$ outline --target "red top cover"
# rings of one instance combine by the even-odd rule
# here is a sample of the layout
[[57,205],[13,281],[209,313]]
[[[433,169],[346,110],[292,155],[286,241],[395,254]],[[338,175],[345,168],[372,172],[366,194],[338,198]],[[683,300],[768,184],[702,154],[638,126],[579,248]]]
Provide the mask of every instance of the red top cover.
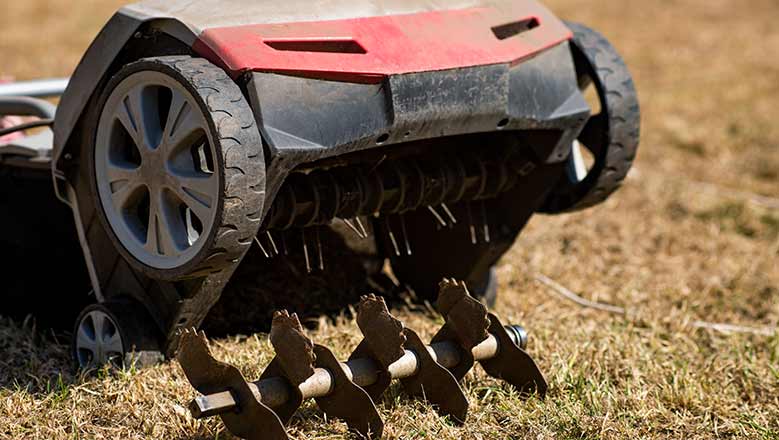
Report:
[[247,71],[275,72],[327,79],[360,82],[377,82],[389,75],[442,70],[492,64],[515,63],[571,38],[571,31],[545,8],[534,1],[515,0],[509,11],[487,7],[329,21],[252,25],[205,29],[193,47],[198,53],[220,64],[235,76]]

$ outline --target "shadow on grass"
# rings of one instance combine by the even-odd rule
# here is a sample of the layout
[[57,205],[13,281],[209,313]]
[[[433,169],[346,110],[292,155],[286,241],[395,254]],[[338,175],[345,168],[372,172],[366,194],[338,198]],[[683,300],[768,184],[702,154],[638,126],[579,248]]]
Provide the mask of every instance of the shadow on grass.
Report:
[[301,237],[287,237],[285,244],[289,252],[286,256],[281,243],[276,243],[282,255],[268,260],[256,244],[250,251],[225,290],[220,300],[210,312],[203,327],[210,337],[268,332],[274,311],[284,310],[298,314],[305,326],[312,327],[322,316],[334,319],[358,304],[361,295],[374,293],[392,297],[397,297],[397,288],[382,271],[383,259],[376,258],[369,239],[347,243],[343,235],[324,228],[321,235],[323,269],[319,269],[318,249],[309,245],[309,263],[314,270],[308,273]]
[[[289,256],[267,259],[257,246],[253,247],[227,287],[221,299],[208,316],[203,326],[210,338],[269,331],[273,313],[278,310],[287,310],[299,314],[302,322],[312,328],[323,317],[334,320],[356,306],[361,296],[370,292],[396,297],[396,286],[382,272],[383,260],[375,258],[371,239],[348,244],[343,235],[325,228],[321,235],[324,269],[307,273],[301,240],[288,239]],[[76,300],[62,292],[83,291],[83,278],[65,277],[58,273],[53,277],[17,272],[5,293],[13,298],[0,312],[0,390],[22,391],[35,395],[45,395],[66,391],[68,386],[88,380],[90,375],[77,369],[71,359],[70,344],[73,323],[78,313],[92,298],[82,294]],[[309,248],[312,265],[318,266],[318,252]],[[33,296],[28,292],[45,292]]]
[[81,380],[71,360],[67,335],[59,335],[50,329],[44,330],[37,329],[34,318],[28,318],[23,321],[18,321],[8,318],[0,318],[0,390],[21,391],[35,395],[66,393],[68,386]]

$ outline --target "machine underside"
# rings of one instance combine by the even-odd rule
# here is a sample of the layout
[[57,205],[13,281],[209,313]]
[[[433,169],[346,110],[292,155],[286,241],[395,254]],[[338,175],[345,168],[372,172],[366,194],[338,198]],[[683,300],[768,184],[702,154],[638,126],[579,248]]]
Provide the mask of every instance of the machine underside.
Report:
[[[321,229],[334,221],[344,222],[366,240],[372,235],[379,258],[389,258],[398,277],[421,297],[433,298],[437,284],[444,276],[466,280],[477,295],[490,284],[490,270],[565,172],[572,143],[589,117],[589,107],[579,92],[568,42],[515,66],[503,65],[392,77],[379,84],[360,84],[258,73],[248,75],[244,91],[253,105],[265,148],[265,201],[262,213],[253,214],[261,221],[254,243],[270,258],[282,258],[290,252],[305,255],[304,273],[323,268]],[[91,138],[81,139],[81,152],[69,161],[65,170],[71,199],[82,224],[98,300],[129,296],[145,304],[164,335],[165,347],[173,346],[177,327],[198,327],[219,298],[241,259],[221,267],[199,267],[197,271],[162,280],[132,262],[100,217],[89,163]]]

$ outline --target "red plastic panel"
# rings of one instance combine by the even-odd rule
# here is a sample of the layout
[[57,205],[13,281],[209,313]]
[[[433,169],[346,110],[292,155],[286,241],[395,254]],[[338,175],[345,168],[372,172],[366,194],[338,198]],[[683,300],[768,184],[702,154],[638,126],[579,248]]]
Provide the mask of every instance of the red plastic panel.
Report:
[[348,81],[376,82],[389,75],[450,69],[474,66],[516,62],[571,38],[571,31],[546,9],[534,1],[516,0],[509,9],[478,8],[332,21],[258,25],[206,29],[194,47],[200,54],[222,65],[235,76],[246,71],[266,71]]

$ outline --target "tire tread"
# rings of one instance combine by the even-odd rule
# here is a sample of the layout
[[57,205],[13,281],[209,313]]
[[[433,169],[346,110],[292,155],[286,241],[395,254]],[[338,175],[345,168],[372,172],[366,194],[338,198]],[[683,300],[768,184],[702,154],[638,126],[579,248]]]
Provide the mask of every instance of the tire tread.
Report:
[[635,160],[640,140],[640,107],[634,82],[624,61],[607,39],[597,32],[583,25],[576,23],[567,23],[574,34],[573,42],[594,67],[594,71],[603,87],[609,121],[609,142],[601,170],[592,170],[599,173],[586,191],[577,192],[574,184],[567,180],[552,192],[541,211],[555,214],[583,210],[602,203],[621,187]]

